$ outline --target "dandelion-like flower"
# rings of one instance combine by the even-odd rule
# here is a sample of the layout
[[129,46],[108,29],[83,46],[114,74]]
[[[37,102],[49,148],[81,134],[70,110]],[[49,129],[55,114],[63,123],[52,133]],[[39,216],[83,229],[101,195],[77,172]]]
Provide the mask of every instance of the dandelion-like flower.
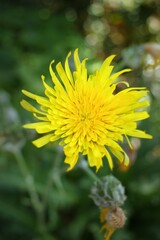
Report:
[[129,160],[127,155],[119,144],[125,136],[130,144],[127,136],[146,138],[151,138],[151,135],[147,134],[143,131],[137,129],[137,121],[145,119],[149,117],[148,113],[143,109],[150,104],[145,97],[148,91],[144,88],[130,88],[126,82],[127,88],[117,93],[114,93],[118,83],[116,80],[122,73],[130,71],[130,69],[125,69],[111,75],[113,68],[111,62],[116,55],[112,55],[105,60],[100,68],[92,75],[87,75],[86,60],[80,61],[77,48],[74,52],[74,62],[75,68],[72,73],[69,63],[70,52],[67,57],[63,68],[60,61],[56,66],[56,74],[52,68],[53,60],[48,68],[53,82],[53,87],[49,86],[45,81],[45,77],[41,76],[44,87],[44,92],[45,96],[36,95],[25,90],[22,90],[23,94],[35,101],[40,105],[40,109],[35,107],[25,100],[21,100],[21,105],[28,111],[32,112],[39,121],[35,123],[25,124],[24,128],[35,129],[40,134],[45,134],[32,143],[39,148],[51,142],[59,140],[59,144],[64,146],[64,152],[66,156],[65,163],[69,164],[68,170],[72,169],[78,161],[79,153],[88,156],[88,162],[91,167],[95,166],[97,171],[103,164],[102,158],[107,157],[111,170],[113,167],[112,154],[122,163],[128,164]]

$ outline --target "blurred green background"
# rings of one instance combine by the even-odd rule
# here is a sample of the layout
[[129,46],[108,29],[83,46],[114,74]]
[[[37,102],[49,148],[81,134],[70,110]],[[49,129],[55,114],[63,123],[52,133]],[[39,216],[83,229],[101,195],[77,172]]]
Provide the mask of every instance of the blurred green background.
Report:
[[[98,233],[101,227],[99,220],[99,210],[88,196],[94,180],[88,176],[79,163],[72,171],[67,173],[62,149],[55,144],[51,144],[41,149],[36,149],[30,142],[37,137],[34,131],[26,131],[21,127],[23,123],[34,121],[30,114],[23,110],[19,103],[22,98],[21,88],[39,94],[43,93],[40,77],[44,73],[49,83],[48,65],[52,59],[63,62],[68,52],[78,47],[80,56],[89,58],[87,65],[90,73],[94,71],[107,56],[113,53],[118,55],[115,60],[116,71],[125,67],[131,67],[133,71],[123,76],[123,80],[127,81],[133,86],[146,86],[150,91],[151,106],[149,110],[151,117],[139,125],[153,136],[153,140],[145,140],[131,139],[134,149],[130,150],[127,146],[123,145],[131,159],[131,166],[127,169],[116,164],[113,174],[121,181],[126,190],[127,200],[124,207],[127,215],[127,221],[126,226],[115,233],[111,239],[115,240],[160,239],[160,139],[160,67],[159,63],[160,55],[160,4],[159,0],[69,0],[2,0],[0,4],[0,240],[16,240],[20,239],[27,240],[68,240],[103,239],[103,234]],[[103,169],[98,172],[98,176],[104,176],[111,173],[106,162]]]

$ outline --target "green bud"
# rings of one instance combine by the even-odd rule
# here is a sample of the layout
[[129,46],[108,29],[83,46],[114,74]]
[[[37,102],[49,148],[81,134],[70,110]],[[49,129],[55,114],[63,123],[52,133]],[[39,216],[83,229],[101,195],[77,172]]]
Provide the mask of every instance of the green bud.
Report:
[[101,181],[94,182],[94,183],[91,189],[91,193],[90,196],[93,200],[96,205],[101,208],[105,208],[106,207],[111,208],[115,208],[120,206],[124,204],[124,202],[126,199],[125,192],[124,188],[121,183],[118,179],[111,175],[102,178]]

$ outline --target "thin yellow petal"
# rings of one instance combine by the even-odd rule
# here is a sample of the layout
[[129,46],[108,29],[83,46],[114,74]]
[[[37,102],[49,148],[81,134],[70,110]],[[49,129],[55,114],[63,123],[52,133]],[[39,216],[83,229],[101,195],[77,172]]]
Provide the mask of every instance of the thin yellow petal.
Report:
[[71,53],[70,51],[66,59],[65,64],[65,68],[66,74],[72,86],[74,85],[73,77],[68,63],[69,59],[70,55],[71,57]]
[[63,68],[61,63],[59,62],[56,66],[57,73],[58,73],[64,85],[66,90],[67,90],[68,94],[69,94],[72,89],[72,87],[68,78]]
[[31,142],[37,147],[38,148],[39,148],[49,143],[51,138],[52,138],[53,134],[50,134],[46,135]]
[[149,117],[149,114],[146,112],[134,112],[130,114],[126,114],[126,116],[124,116],[124,118],[126,122],[129,121],[139,121],[145,119]]
[[113,66],[110,66],[110,64],[115,57],[115,55],[112,55],[107,58],[106,59],[103,63],[99,71],[98,70],[98,75],[97,77],[101,82],[102,80],[105,85],[106,83],[108,80],[107,80],[109,77],[113,69]]
[[133,149],[133,147],[128,137],[128,136],[125,135],[127,142],[130,148]]
[[52,80],[55,85],[59,90],[63,91],[63,87],[60,82],[58,78],[57,78],[55,73],[54,72],[52,68],[52,64],[54,63],[54,60],[52,60],[49,66],[49,70]]
[[25,90],[22,90],[23,94],[34,100],[36,100],[36,102],[45,106],[49,106],[49,100],[48,102],[47,98],[40,96],[37,95],[32,93]]
[[28,97],[34,100],[38,99],[37,98],[37,97],[45,99],[44,98],[44,97],[39,96],[28,91],[24,90],[22,90],[22,93]]
[[77,162],[78,160],[78,154],[76,154],[72,155],[70,158],[70,156],[66,156],[66,157],[64,161],[65,163],[70,165],[67,169],[67,171],[70,171],[72,168],[73,170],[73,168]]
[[113,161],[111,156],[107,150],[106,149],[105,154],[106,156],[111,170],[113,170]]
[[45,133],[53,131],[52,124],[51,126],[50,122],[35,122],[37,123],[32,123],[23,125],[24,128],[30,129],[34,129],[38,132],[36,133]]
[[74,52],[74,61],[76,69],[77,71],[79,68],[81,63],[79,58],[78,51],[78,47]]
[[109,147],[111,148],[109,148],[113,155],[122,163],[124,159],[124,154],[122,149],[122,152],[119,150],[115,148]]
[[113,74],[110,78],[108,82],[108,84],[110,84],[114,82],[120,75],[126,72],[129,72],[133,70],[130,69],[124,69],[118,72]]
[[128,156],[124,151],[124,165],[127,166],[129,165],[129,161],[130,161]]
[[51,97],[55,97],[56,93],[54,89],[47,84],[46,85],[45,78],[43,75],[41,76],[43,84],[46,90],[45,93],[48,97],[53,96]]
[[30,112],[38,113],[39,114],[45,115],[47,114],[43,112],[38,110],[33,106],[25,100],[22,100],[20,103],[22,107],[26,110]]
[[134,131],[127,132],[129,133],[126,135],[134,137],[143,138],[152,139],[153,138],[152,135],[148,134],[143,131],[135,129]]

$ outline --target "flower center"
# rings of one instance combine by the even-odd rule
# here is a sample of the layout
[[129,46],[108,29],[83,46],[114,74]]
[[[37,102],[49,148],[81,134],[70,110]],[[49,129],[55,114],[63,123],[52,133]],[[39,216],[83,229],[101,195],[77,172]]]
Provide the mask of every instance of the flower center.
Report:
[[86,120],[91,120],[91,118],[90,113],[83,113],[79,116],[82,117],[79,119],[83,122],[88,121]]

